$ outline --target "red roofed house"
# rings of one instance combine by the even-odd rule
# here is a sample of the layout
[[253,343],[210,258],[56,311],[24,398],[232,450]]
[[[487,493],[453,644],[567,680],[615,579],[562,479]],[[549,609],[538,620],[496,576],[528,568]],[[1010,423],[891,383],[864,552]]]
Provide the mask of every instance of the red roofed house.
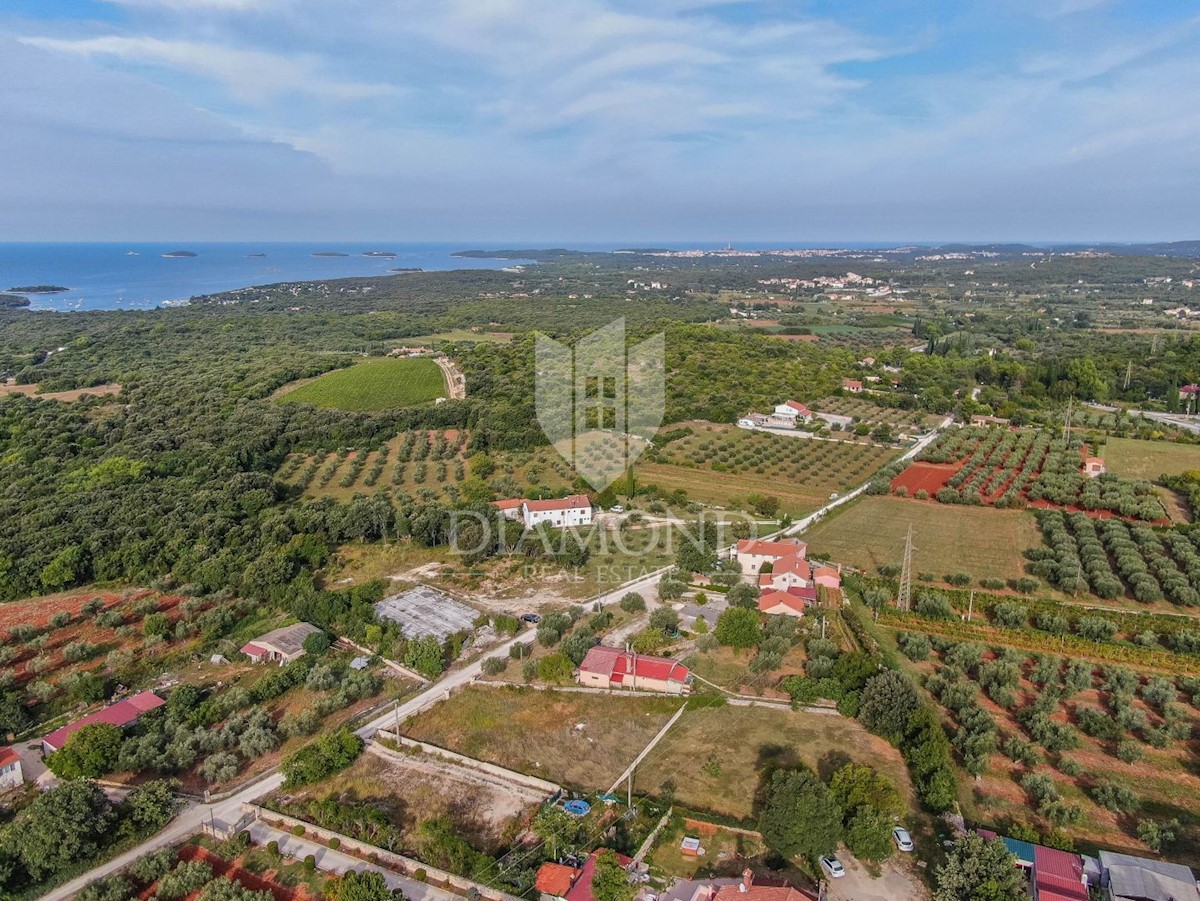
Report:
[[0,793],[21,787],[24,782],[21,760],[19,754],[11,747],[0,747]]
[[1200,385],[1194,384],[1187,384],[1179,388],[1179,396],[1181,400],[1191,399],[1200,394]]
[[863,392],[863,384],[861,380],[856,380],[845,378],[842,382],[843,389],[850,393],[857,394]]
[[773,564],[783,558],[798,555],[802,557],[806,555],[807,545],[799,539],[790,538],[781,540],[767,540],[747,539],[739,540],[734,549],[734,553],[743,573],[751,575],[759,573],[764,563],[769,562]]
[[506,519],[513,520],[521,519],[523,514],[522,510],[525,500],[520,498],[508,499],[493,501],[492,505],[501,512]]
[[768,424],[777,426],[790,427],[794,428],[799,424],[811,422],[814,415],[810,409],[802,403],[789,400],[774,407],[774,411],[768,420]]
[[758,609],[760,613],[771,615],[785,615],[799,618],[803,616],[808,602],[804,597],[785,591],[771,590],[763,593],[758,600]]
[[1083,468],[1083,474],[1090,478],[1105,474],[1106,470],[1106,466],[1104,460],[1098,457],[1088,457],[1084,459]]
[[95,724],[109,724],[124,728],[133,724],[145,713],[162,706],[166,703],[150,690],[115,703],[55,730],[42,739],[43,754],[47,756],[61,749],[71,735],[85,726]]
[[544,898],[555,898],[564,899],[580,874],[580,870],[564,865],[552,862],[544,862],[536,873],[535,887]]
[[597,644],[588,653],[578,668],[578,680],[581,685],[609,689],[636,689],[656,691],[673,694],[682,694],[690,692],[692,678],[689,669],[673,658],[653,657]]
[[1088,901],[1089,894],[1080,854],[1067,852],[1035,844],[1033,875],[1036,901]]
[[[574,883],[564,897],[566,901],[597,901],[592,891],[592,880],[595,873],[597,856],[603,849],[590,853]],[[614,852],[618,862],[623,867],[627,868],[633,864],[633,860],[619,853]]]
[[548,522],[554,526],[564,528],[583,526],[592,524],[593,510],[591,502],[587,495],[572,495],[565,498],[544,500],[527,500],[523,502],[522,511],[526,527],[532,528],[544,522]]
[[692,895],[691,901],[817,901],[818,895],[803,890],[797,889],[785,882],[765,881],[756,882],[752,871],[746,868],[741,880],[720,885],[715,882],[699,886]]
[[296,623],[269,632],[246,644],[239,650],[256,663],[275,662],[282,667],[305,655],[304,642],[309,636],[321,633],[322,629],[307,623]]
[[840,588],[840,565],[837,567],[826,565],[817,565],[812,569],[813,581],[815,585],[828,588]]

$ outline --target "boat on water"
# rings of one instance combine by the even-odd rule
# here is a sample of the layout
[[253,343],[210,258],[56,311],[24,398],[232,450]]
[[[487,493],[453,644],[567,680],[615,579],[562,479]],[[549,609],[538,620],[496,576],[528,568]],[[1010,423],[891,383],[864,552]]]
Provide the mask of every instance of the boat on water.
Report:
[[127,251],[126,255],[129,256],[138,256],[141,254],[140,253],[136,251],[130,250],[131,251]]

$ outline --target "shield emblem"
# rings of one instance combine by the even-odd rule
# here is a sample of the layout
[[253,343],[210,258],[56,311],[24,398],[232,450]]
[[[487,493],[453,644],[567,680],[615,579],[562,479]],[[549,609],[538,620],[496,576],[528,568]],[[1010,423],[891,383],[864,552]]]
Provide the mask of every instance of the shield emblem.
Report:
[[627,346],[624,317],[580,339],[573,347],[542,335],[536,337],[535,356],[536,363],[535,398],[537,419],[545,435],[561,456],[598,492],[617,480],[647,447],[661,424],[664,413],[664,335],[658,334],[633,347]]

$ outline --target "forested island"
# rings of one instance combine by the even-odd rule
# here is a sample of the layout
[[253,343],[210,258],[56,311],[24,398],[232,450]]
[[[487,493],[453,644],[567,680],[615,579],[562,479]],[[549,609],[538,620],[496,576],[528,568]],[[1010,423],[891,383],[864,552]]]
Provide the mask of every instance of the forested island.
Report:
[[20,308],[30,306],[31,302],[29,298],[13,294],[0,293],[0,308]]
[[174,251],[168,252],[162,254],[162,257],[167,258],[191,258],[199,256],[195,252],[184,250],[178,250]]
[[55,285],[44,284],[42,285],[20,286],[9,288],[8,291],[15,294],[50,294],[63,293],[69,291],[69,288]]

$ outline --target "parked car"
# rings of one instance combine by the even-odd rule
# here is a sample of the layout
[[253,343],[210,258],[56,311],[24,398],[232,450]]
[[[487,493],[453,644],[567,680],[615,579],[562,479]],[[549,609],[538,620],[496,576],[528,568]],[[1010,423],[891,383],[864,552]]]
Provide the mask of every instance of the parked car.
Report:
[[520,616],[520,620],[525,623],[536,624],[540,622],[540,616],[534,613],[527,613]]
[[819,863],[821,867],[830,878],[839,878],[845,876],[846,872],[844,867],[835,855],[831,855],[819,857]]
[[914,851],[914,844],[910,833],[903,827],[898,826],[893,829],[893,838],[898,849],[903,852],[910,852]]
[[621,505],[613,505],[610,509],[611,512],[616,513],[621,513],[625,512],[625,508]]

